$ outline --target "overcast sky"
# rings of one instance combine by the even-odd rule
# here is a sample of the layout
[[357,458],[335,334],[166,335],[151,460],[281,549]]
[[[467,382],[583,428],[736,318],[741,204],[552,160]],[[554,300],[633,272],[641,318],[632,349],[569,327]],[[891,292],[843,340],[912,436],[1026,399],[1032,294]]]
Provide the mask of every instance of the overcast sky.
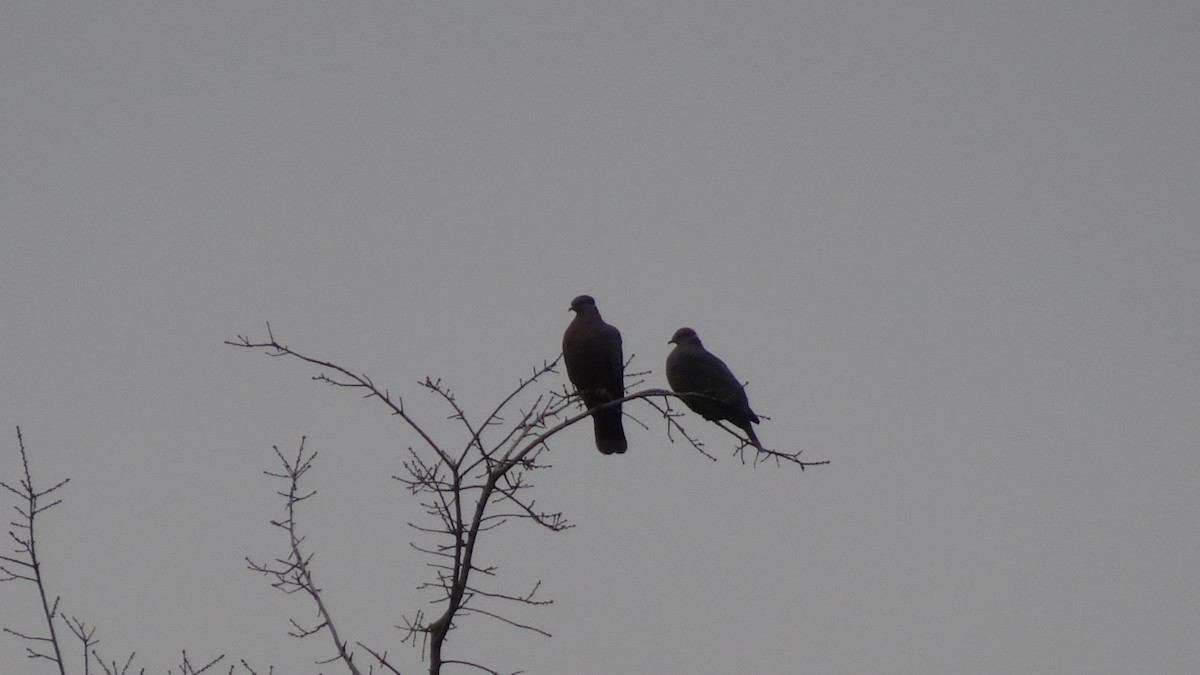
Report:
[[[847,2],[800,3],[598,3],[2,2],[0,17],[0,477],[16,481],[18,424],[43,484],[70,476],[64,503],[38,523],[46,574],[65,611],[97,626],[103,654],[165,673],[185,647],[197,662],[223,653],[281,673],[345,672],[312,662],[332,655],[328,643],[287,639],[288,617],[310,622],[314,611],[245,569],[244,559],[281,556],[272,445],[291,453],[303,435],[319,455],[301,522],[342,635],[388,650],[407,675],[423,668],[392,627],[428,600],[413,589],[431,573],[407,545],[418,507],[392,479],[414,438],[377,403],[310,381],[314,369],[222,345],[239,334],[264,338],[266,321],[289,346],[369,374],[439,433],[454,433],[416,380],[442,376],[469,412],[481,416],[538,364],[557,355],[572,296],[590,292],[651,386],[661,386],[670,334],[688,324],[748,385],[764,444],[833,463],[813,470],[740,465],[724,432],[693,419],[719,463],[669,439],[651,410],[632,404],[627,455],[601,457],[585,424],[557,439],[537,503],[563,512],[578,526],[562,535],[516,526],[482,545],[513,593],[539,580],[551,606],[517,615],[553,633],[548,640],[477,616],[463,620],[448,653],[527,673],[1196,673],[1200,661],[1200,2]],[[0,624],[32,633],[40,629],[32,587],[0,585]],[[0,673],[46,673],[11,635],[0,635]]]

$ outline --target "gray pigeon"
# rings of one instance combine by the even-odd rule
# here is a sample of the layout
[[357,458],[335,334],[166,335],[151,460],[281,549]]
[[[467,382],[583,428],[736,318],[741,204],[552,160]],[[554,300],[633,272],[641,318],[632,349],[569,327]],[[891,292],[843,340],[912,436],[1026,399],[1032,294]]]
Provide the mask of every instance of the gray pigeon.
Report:
[[723,361],[705,349],[694,329],[685,327],[677,330],[669,342],[676,345],[667,358],[665,372],[669,384],[675,393],[696,395],[683,397],[684,404],[707,420],[718,422],[726,419],[744,431],[757,449],[763,449],[750,423],[759,423],[759,418],[751,409],[743,387]]
[[[571,302],[570,310],[575,312],[576,316],[564,332],[562,346],[564,362],[569,380],[574,384],[584,403],[589,409],[623,397],[624,391],[622,340],[618,329],[604,322],[592,297],[588,295],[580,295]],[[624,453],[628,447],[624,433],[621,408],[617,405],[592,414],[597,447],[602,454]]]

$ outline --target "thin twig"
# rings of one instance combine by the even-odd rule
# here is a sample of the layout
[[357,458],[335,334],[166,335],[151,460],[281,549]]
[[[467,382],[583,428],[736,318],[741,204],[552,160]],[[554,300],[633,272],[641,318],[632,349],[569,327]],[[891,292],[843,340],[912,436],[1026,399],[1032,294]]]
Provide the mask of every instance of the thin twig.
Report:
[[16,429],[24,476],[19,483],[19,489],[0,481],[0,486],[18,496],[23,503],[15,508],[23,519],[10,524],[15,528],[9,531],[9,535],[17,544],[17,558],[5,556],[1,557],[5,562],[18,565],[23,571],[15,572],[7,567],[0,566],[0,570],[6,575],[1,581],[30,581],[37,587],[48,636],[27,635],[6,627],[4,631],[34,644],[46,644],[51,651],[45,651],[26,645],[26,655],[32,659],[46,659],[56,664],[60,675],[65,675],[65,666],[55,626],[58,615],[59,598],[50,599],[38,554],[35,530],[38,515],[60,504],[60,499],[45,503],[45,497],[66,485],[70,479],[65,479],[47,489],[38,490],[35,486],[20,426]]

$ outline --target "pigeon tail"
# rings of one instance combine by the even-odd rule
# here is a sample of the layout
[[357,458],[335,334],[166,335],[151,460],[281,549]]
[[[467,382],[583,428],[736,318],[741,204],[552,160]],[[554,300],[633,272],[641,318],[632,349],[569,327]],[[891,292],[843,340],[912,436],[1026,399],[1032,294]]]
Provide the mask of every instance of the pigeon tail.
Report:
[[742,429],[746,432],[752,444],[760,451],[766,452],[753,429],[751,424],[748,420],[744,425],[740,425]]
[[627,443],[623,429],[622,412],[618,409],[607,409],[593,412],[594,431],[597,447],[602,454],[621,454],[627,451]]

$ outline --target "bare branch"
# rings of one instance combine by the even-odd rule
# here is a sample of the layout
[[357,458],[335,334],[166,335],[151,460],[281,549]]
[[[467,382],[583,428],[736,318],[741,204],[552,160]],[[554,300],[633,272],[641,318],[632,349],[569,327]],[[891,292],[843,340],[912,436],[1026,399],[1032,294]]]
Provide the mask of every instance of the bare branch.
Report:
[[519,623],[494,613],[471,606],[462,609],[463,614],[469,614],[473,613],[483,615],[497,620],[517,628],[532,631],[547,637],[552,637],[550,633],[546,631],[533,626]]
[[288,481],[288,491],[278,493],[285,498],[286,519],[271,523],[287,532],[289,543],[289,556],[284,559],[277,559],[274,566],[246,559],[250,570],[275,578],[271,585],[286,594],[301,592],[307,595],[317,608],[320,623],[315,627],[306,629],[295,621],[291,621],[294,630],[288,633],[301,640],[327,629],[334,644],[336,655],[332,660],[341,660],[353,675],[362,675],[353,661],[353,653],[349,651],[347,642],[341,639],[335,624],[322,596],[320,588],[315,584],[310,563],[313,555],[303,553],[301,547],[304,538],[297,531],[296,508],[300,502],[314,495],[315,491],[301,494],[300,483],[303,476],[313,465],[317,452],[306,453],[305,440],[302,436],[295,458],[291,461],[275,446],[274,450],[284,469],[282,475],[264,471],[267,475]]
[[268,322],[267,327],[269,339],[265,342],[253,342],[243,336],[238,336],[237,341],[225,341],[226,345],[254,349],[270,349],[269,354],[273,356],[288,356],[341,375],[347,378],[344,382],[336,382],[324,373],[317,375],[314,379],[341,386],[365,389],[364,398],[377,398],[392,410],[393,414],[401,418],[444,462],[451,463],[450,458],[442,449],[404,410],[401,399],[393,400],[388,392],[377,388],[368,376],[357,374],[332,362],[303,355],[292,350],[275,340]]
[[387,652],[380,653],[360,642],[356,642],[356,644],[370,654],[374,658],[379,665],[395,675],[402,675],[399,670],[398,670],[387,661]]
[[540,579],[534,586],[529,593],[523,596],[514,596],[484,591],[471,587],[468,589],[471,593],[498,599],[508,600],[525,604],[534,605],[548,605],[553,604],[553,600],[535,600],[534,598],[541,585]]
[[182,675],[200,675],[205,672],[225,658],[225,655],[220,655],[205,665],[198,669],[194,668],[189,661],[186,650],[181,650],[182,658],[180,666]]
[[[500,671],[494,670],[473,662],[453,659],[448,659],[443,662],[444,664],[451,665],[459,665],[471,667],[493,675],[501,675]],[[519,673],[515,673],[512,675],[519,675]]]
[[83,621],[76,617],[62,617],[69,629],[81,643],[85,675],[90,672],[90,658],[100,640],[94,638],[96,630],[95,627],[88,627]]
[[[111,662],[111,668],[93,651],[93,655],[104,671],[106,675],[127,675],[135,657],[136,653],[131,653],[124,664],[120,667],[115,660]],[[138,675],[144,675],[145,671],[141,669]]]
[[43,652],[26,645],[26,651],[28,658],[49,660],[57,665],[60,675],[65,675],[65,667],[55,627],[59,601],[57,597],[51,603],[43,574],[36,544],[35,527],[38,515],[59,504],[61,500],[42,503],[44,497],[67,484],[70,479],[64,479],[46,490],[38,490],[35,485],[20,426],[16,429],[24,476],[19,482],[20,490],[6,483],[0,485],[19,497],[23,503],[15,508],[22,515],[23,521],[11,523],[15,530],[9,530],[9,535],[18,545],[16,552],[24,558],[2,557],[7,562],[21,566],[26,571],[14,572],[6,567],[0,567],[5,576],[0,581],[30,581],[37,587],[48,636],[27,635],[7,627],[3,630],[34,644],[47,644],[49,651]]

